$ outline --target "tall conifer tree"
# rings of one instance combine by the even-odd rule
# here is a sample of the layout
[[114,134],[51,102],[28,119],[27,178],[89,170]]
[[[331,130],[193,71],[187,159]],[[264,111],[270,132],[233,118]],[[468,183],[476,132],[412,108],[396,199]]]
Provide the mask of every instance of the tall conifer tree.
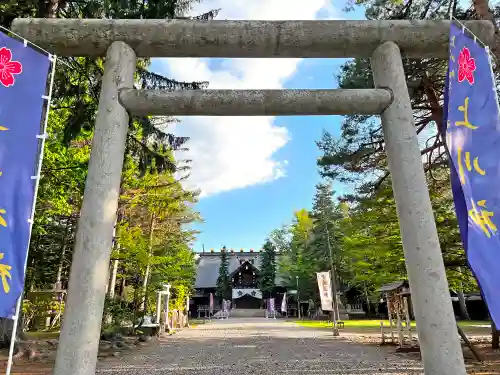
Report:
[[271,298],[274,294],[275,287],[276,267],[276,258],[275,247],[268,238],[265,243],[263,247],[263,251],[259,254],[260,258],[260,265],[259,286],[263,294],[264,298]]
[[230,284],[229,271],[229,260],[227,251],[225,245],[221,250],[221,262],[219,268],[219,275],[217,281],[216,296],[220,299],[230,299],[231,288]]

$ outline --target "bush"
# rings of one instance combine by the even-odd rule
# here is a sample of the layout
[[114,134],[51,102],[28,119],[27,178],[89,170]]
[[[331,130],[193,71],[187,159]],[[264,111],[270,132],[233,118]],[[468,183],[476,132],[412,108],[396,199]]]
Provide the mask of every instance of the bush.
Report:
[[45,297],[37,297],[30,300],[23,300],[22,308],[23,330],[26,331],[37,329],[37,322],[39,318],[45,320],[48,316],[52,317],[49,328],[43,324],[43,328],[54,329],[59,329],[65,306],[64,301],[59,301],[55,299],[49,299]]
[[121,329],[124,325],[131,324],[133,320],[134,313],[127,303],[117,300],[109,299],[107,298],[105,302],[103,317],[103,321],[102,328],[103,331],[117,331]]

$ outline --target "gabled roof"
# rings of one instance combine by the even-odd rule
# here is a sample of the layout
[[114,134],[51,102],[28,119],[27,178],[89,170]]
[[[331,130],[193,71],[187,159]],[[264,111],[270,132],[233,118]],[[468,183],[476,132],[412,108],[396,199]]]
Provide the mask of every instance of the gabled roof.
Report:
[[255,258],[253,261],[248,259],[246,260],[242,259],[239,263],[237,267],[237,268],[232,271],[229,271],[229,276],[232,277],[239,271],[242,270],[243,266],[246,265],[250,266],[250,269],[253,270],[258,273],[259,271],[259,269],[255,263]]
[[[216,287],[220,264],[221,261],[219,252],[215,253],[203,253],[199,254],[200,258],[198,264],[195,284],[195,288],[199,289],[202,288],[214,288]],[[240,266],[240,260],[250,262],[258,271],[261,265],[260,260],[259,253],[249,252],[241,252],[239,253],[228,253],[229,263],[228,272],[230,275],[236,271]],[[276,285],[282,285],[283,279],[278,274],[276,280]]]
[[400,280],[395,282],[383,285],[381,287],[379,290],[381,292],[388,292],[393,291],[399,288],[404,287],[408,288],[409,286],[408,281],[404,280]]

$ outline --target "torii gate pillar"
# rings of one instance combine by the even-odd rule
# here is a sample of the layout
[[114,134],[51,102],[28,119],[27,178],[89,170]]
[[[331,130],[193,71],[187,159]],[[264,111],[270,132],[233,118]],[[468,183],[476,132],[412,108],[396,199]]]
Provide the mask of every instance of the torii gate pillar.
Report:
[[54,375],[84,375],[95,374],[96,362],[100,339],[101,323],[106,291],[113,232],[118,204],[121,176],[129,118],[127,111],[119,102],[119,89],[133,87],[136,67],[136,54],[126,43],[114,41],[109,48],[106,58],[92,147],[82,207],[76,235],[76,240],[71,268],[66,307],[60,337],[60,344],[58,348]]
[[418,336],[426,375],[466,375],[462,350],[458,337],[454,314],[439,241],[422,161],[400,50],[394,42],[386,42],[377,48],[373,54],[371,62],[375,86],[392,89],[393,102],[381,115],[386,150],[396,204],[414,310],[418,326]]

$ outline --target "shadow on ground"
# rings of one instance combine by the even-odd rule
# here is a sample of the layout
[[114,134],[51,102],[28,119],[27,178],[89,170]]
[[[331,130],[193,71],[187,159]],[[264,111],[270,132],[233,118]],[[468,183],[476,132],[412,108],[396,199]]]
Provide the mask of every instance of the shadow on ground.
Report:
[[253,325],[249,326],[239,325],[223,328],[224,324],[209,324],[200,329],[188,330],[160,341],[159,345],[154,348],[148,348],[133,356],[108,363],[101,363],[99,374],[180,374],[216,375],[285,374],[290,375],[341,374],[423,374],[419,361],[408,359],[391,353],[393,349],[368,345],[362,345],[350,342],[343,338],[334,338],[327,333],[278,324],[267,326]]

